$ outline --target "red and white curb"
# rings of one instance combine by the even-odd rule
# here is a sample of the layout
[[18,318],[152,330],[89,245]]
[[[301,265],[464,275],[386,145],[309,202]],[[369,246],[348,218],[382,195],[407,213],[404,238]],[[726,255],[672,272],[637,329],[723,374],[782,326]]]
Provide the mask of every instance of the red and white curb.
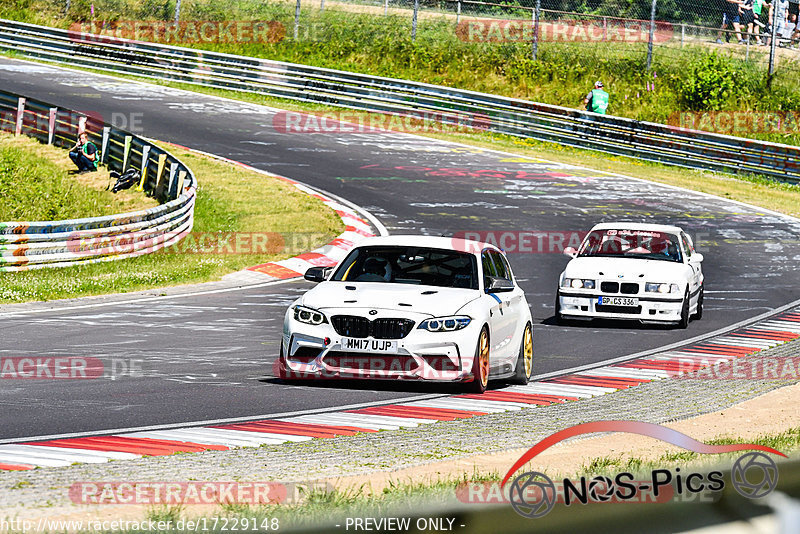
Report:
[[103,436],[57,439],[0,446],[0,470],[27,470],[39,467],[69,466],[75,463],[98,463],[149,456],[170,455],[179,452],[198,452],[294,442],[391,430],[529,408],[579,400],[637,386],[643,383],[689,373],[761,351],[800,338],[800,306],[756,322],[680,348],[561,376],[548,378],[525,385],[489,391],[481,395],[467,394],[317,414],[188,428],[136,432]]

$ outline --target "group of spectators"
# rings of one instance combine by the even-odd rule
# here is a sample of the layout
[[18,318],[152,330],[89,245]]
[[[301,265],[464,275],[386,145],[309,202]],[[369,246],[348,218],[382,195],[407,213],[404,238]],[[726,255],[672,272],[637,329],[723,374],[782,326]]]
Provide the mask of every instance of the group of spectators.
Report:
[[[786,44],[790,46],[800,42],[800,29],[797,24],[797,14],[790,14],[788,0],[735,0],[725,0],[722,22],[716,42],[722,45],[723,31],[731,27],[739,44],[744,44],[751,40],[760,45],[771,45],[772,23],[774,19],[774,9],[778,10],[776,36],[779,44]],[[730,42],[731,32],[724,32],[725,42]]]

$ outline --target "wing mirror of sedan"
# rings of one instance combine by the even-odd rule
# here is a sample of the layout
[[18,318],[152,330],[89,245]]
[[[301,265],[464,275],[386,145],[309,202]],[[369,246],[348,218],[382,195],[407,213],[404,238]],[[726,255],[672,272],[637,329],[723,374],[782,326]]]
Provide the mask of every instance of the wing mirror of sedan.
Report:
[[695,253],[689,259],[690,263],[699,263],[703,262],[704,258],[704,256],[700,253]]
[[325,281],[329,272],[331,268],[329,267],[311,267],[306,271],[304,275],[304,279],[313,282],[320,282]]
[[573,247],[567,247],[563,250],[563,254],[564,254],[572,258],[576,258],[578,251]]
[[489,276],[486,280],[486,289],[487,293],[497,293],[513,291],[515,288],[513,282],[507,279]]

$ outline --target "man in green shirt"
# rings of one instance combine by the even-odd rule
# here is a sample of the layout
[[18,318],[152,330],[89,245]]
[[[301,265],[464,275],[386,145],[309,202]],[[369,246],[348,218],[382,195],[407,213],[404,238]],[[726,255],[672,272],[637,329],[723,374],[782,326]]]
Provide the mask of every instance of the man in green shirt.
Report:
[[601,114],[605,114],[609,103],[609,94],[603,90],[603,84],[601,81],[597,81],[594,86],[594,89],[588,93],[584,100],[584,104],[587,111]]
[[97,170],[98,156],[98,152],[97,148],[92,142],[88,141],[88,136],[86,132],[79,132],[78,140],[76,144],[69,153],[69,157],[78,168],[79,173],[93,172]]

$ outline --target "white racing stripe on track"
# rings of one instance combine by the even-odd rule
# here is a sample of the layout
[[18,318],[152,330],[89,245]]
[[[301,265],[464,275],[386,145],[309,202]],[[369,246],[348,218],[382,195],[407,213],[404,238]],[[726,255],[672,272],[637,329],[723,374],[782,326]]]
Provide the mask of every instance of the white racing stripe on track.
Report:
[[527,386],[519,386],[525,390],[536,393],[567,396],[584,398],[588,398],[618,390],[615,388],[591,386],[543,383],[534,383]]
[[764,349],[773,347],[783,343],[780,341],[773,341],[750,338],[735,337],[720,337],[708,342],[723,345],[735,346],[759,348]]
[[261,436],[257,433],[208,428],[199,428],[195,429],[185,429],[164,431],[142,432],[123,435],[124,437],[158,439],[203,444],[221,445],[231,447],[239,447],[258,446],[264,444],[278,444],[290,441],[283,436],[275,437]]
[[281,421],[297,423],[307,423],[328,426],[345,426],[362,428],[370,430],[396,430],[404,426],[417,427],[416,423],[401,424],[397,423],[393,424],[388,424],[384,422],[377,422],[373,419],[367,419],[366,416],[361,416],[354,414],[347,415],[334,413],[327,413],[323,415],[310,415],[287,419],[275,419]]
[[765,321],[760,323],[754,328],[761,329],[775,330],[796,333],[800,333],[800,323],[791,321],[782,321],[776,320],[774,321]]
[[94,463],[105,463],[109,461],[109,457],[94,454],[95,451],[78,450],[58,447],[46,447],[26,445],[7,445],[0,448],[0,455],[5,456],[16,457],[20,463],[36,464],[39,461],[51,461],[66,462],[60,465],[70,465],[75,462]]
[[582,375],[597,376],[601,376],[638,379],[647,380],[655,380],[670,377],[669,373],[665,371],[651,370],[644,370],[614,367],[610,366],[608,367],[594,369],[581,372]]
[[[44,445],[31,445],[29,446],[51,450],[73,451],[83,455],[94,456],[111,460],[123,460],[140,458],[142,455],[133,453],[116,451],[103,451],[79,448],[77,447],[52,447]],[[8,446],[0,446],[1,447],[10,447]]]
[[732,355],[715,355],[709,354],[687,353],[674,352],[668,355],[660,355],[650,358],[655,361],[666,361],[676,363],[680,365],[681,362],[692,362],[712,364],[721,361],[728,361],[736,357]]
[[36,467],[62,467],[72,465],[75,461],[35,458],[0,452],[0,462],[14,464],[19,464],[30,465]]
[[427,401],[420,401],[408,405],[415,406],[438,408],[445,408],[469,411],[474,411],[495,413],[499,413],[507,411],[515,411],[530,407],[530,404],[500,401],[482,401],[470,399],[462,399],[448,398],[446,399],[438,399]]

